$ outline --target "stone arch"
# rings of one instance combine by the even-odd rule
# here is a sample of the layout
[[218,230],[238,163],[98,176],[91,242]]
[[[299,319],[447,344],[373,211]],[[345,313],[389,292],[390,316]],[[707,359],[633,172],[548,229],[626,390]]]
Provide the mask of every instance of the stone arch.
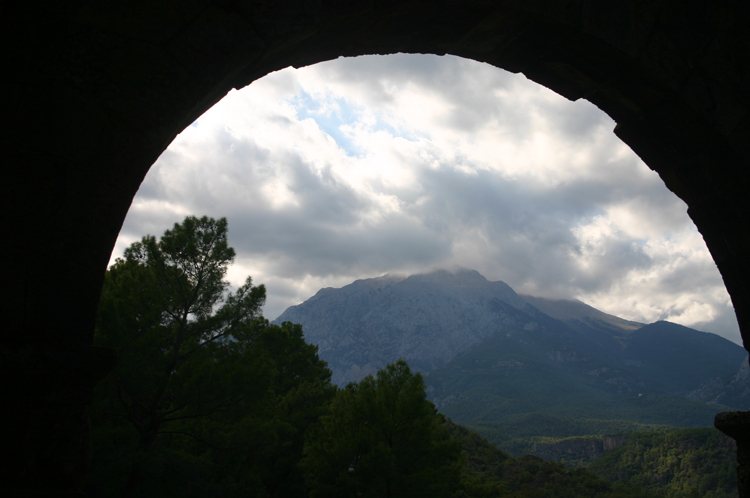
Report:
[[[688,204],[690,215],[704,237],[732,297],[745,343],[750,344],[749,227],[745,222],[750,155],[750,42],[744,34],[750,18],[750,3],[731,0],[685,2],[674,0],[574,0],[563,2],[499,0],[196,0],[191,2],[151,1],[137,2],[94,2],[87,4],[25,5],[3,17],[4,67],[4,117],[12,127],[1,139],[10,170],[4,173],[2,197],[6,236],[1,250],[7,267],[2,278],[9,295],[3,302],[2,373],[0,383],[14,402],[4,416],[18,430],[2,436],[3,446],[29,456],[2,470],[4,486],[32,489],[72,489],[79,486],[85,469],[85,415],[83,410],[95,381],[112,365],[109,353],[91,348],[93,321],[103,271],[132,198],[150,166],[176,135],[231,89],[242,87],[272,71],[291,65],[302,66],[341,56],[403,52],[459,55],[522,74],[570,99],[587,98],[618,122],[615,132]],[[78,465],[61,465],[63,452],[80,460]],[[55,420],[58,430],[38,431]]]

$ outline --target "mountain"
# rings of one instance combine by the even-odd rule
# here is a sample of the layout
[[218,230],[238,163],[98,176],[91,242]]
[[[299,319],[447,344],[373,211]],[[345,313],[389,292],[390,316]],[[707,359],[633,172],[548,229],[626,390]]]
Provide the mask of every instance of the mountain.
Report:
[[744,406],[737,403],[750,397],[744,387],[750,368],[743,374],[737,370],[748,355],[743,348],[718,336],[667,322],[644,325],[620,319],[575,300],[553,300],[518,295],[504,282],[490,282],[474,270],[438,271],[406,277],[386,276],[358,281],[339,289],[322,289],[312,298],[285,311],[275,322],[290,321],[303,324],[306,341],[319,345],[319,354],[333,370],[333,381],[340,385],[359,379],[401,357],[424,375],[431,400],[449,417],[480,432],[485,437],[511,451],[525,451],[537,437],[566,437],[646,430],[661,427],[693,427],[710,425],[716,412]]
[[[673,364],[669,361],[662,365],[653,359],[662,356],[669,360],[670,348],[657,348],[663,327],[669,330],[677,325],[659,322],[644,333],[644,337],[656,336],[653,349],[629,348],[610,349],[608,342],[581,344],[582,337],[559,322],[540,322],[539,329],[532,331],[510,331],[492,337],[473,350],[436,369],[424,373],[430,397],[442,413],[454,420],[475,430],[494,443],[515,455],[527,454],[542,439],[625,433],[671,427],[692,427],[711,426],[716,413],[736,408],[688,399],[684,396],[701,384],[701,377],[692,373],[720,371],[729,372],[737,368],[733,361],[746,355],[745,351],[731,343],[729,359],[717,362],[709,353],[705,361],[685,362],[677,373],[672,372]],[[722,347],[724,339],[713,336]],[[688,344],[697,339],[688,335]]]
[[736,374],[741,363],[746,363],[747,353],[743,348],[717,335],[703,332],[668,322],[660,321],[645,326],[633,332],[629,337],[623,351],[623,362],[643,377],[656,379],[665,392],[686,395],[709,378],[720,378]]
[[533,318],[518,310],[529,306],[504,282],[490,282],[476,271],[466,270],[451,272],[440,270],[432,273],[402,277],[387,276],[356,281],[340,289],[324,288],[304,303],[288,308],[273,323],[288,321],[302,324],[307,342],[319,345],[319,355],[328,362],[333,371],[333,381],[339,385],[358,380],[400,358],[405,358],[416,371],[431,370],[470,350],[495,333],[511,325],[533,327]]
[[646,324],[626,320],[603,312],[576,299],[569,300],[565,299],[548,299],[526,295],[519,295],[522,299],[544,313],[573,327],[601,328],[618,333],[636,330],[644,326]]
[[741,410],[750,410],[750,365],[747,360],[743,360],[740,365],[739,369],[736,373],[722,377],[718,376],[710,379],[703,383],[694,390],[687,394],[686,398],[691,400],[709,403],[710,404],[720,404],[732,406]]

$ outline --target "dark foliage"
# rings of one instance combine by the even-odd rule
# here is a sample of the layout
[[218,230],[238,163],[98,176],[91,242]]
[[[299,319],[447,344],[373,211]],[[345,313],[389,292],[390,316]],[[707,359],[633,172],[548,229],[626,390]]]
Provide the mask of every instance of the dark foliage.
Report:
[[324,410],[335,392],[327,365],[317,357],[317,347],[305,343],[301,327],[290,323],[271,325],[258,314],[265,297],[265,289],[248,281],[234,293],[226,293],[224,274],[235,253],[226,243],[227,221],[190,217],[166,232],[160,241],[148,235],[130,247],[107,272],[99,309],[96,342],[117,350],[120,362],[114,372],[98,386],[92,416],[95,448],[88,488],[90,496],[219,496],[307,496],[307,489],[297,464],[302,455],[305,430]]
[[613,484],[585,469],[566,469],[562,464],[545,461],[533,456],[514,458],[488,442],[477,433],[448,421],[448,426],[452,437],[460,441],[466,462],[462,477],[462,489],[458,495],[469,498],[501,497],[520,498],[530,497],[541,498],[606,498],[653,498],[657,496],[624,482]]
[[734,441],[713,428],[696,429],[667,430],[630,434],[626,443],[591,463],[590,470],[612,481],[627,481],[670,498],[688,498],[695,496],[710,498],[737,498],[736,448]]
[[459,446],[446,429],[443,417],[437,414],[433,404],[426,400],[424,383],[420,374],[412,374],[405,361],[400,360],[357,383],[352,383],[337,393],[331,404],[330,411],[311,431],[306,446],[307,457],[302,461],[313,498],[348,496],[355,497],[451,497],[458,488],[462,465]]

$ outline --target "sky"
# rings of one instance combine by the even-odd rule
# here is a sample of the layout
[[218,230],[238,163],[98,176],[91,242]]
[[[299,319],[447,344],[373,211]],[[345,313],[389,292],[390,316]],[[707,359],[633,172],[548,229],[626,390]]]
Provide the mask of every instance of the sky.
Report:
[[272,320],[289,306],[305,301],[323,287],[341,287],[357,279],[459,267],[477,270],[489,280],[503,280],[519,293],[552,298],[578,299],[605,312],[644,323],[665,319],[741,342],[732,303],[704,241],[687,214],[687,208],[639,158],[613,134],[614,121],[587,100],[572,102],[520,75],[459,57],[402,54],[339,59],[299,69],[288,68],[271,74],[227,96],[176,137],[149,172],[133,202],[112,255],[112,263],[128,245],[147,234],[158,235],[190,215],[228,218],[229,242],[238,254],[227,276],[233,285],[241,285],[248,275],[266,286],[268,296],[263,315]]

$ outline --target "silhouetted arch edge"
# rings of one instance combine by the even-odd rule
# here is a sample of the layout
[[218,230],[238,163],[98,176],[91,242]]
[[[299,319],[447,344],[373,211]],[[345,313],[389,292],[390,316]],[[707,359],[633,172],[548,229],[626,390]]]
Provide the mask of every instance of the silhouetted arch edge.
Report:
[[[342,56],[399,53],[454,54],[520,73],[570,99],[586,98],[618,122],[614,132],[644,160],[686,204],[722,275],[734,303],[745,344],[750,344],[750,269],[747,194],[750,181],[750,100],[749,43],[744,33],[750,17],[742,2],[612,1],[546,2],[542,1],[290,0],[281,1],[201,0],[190,3],[155,1],[140,6],[124,3],[25,5],[2,19],[6,48],[3,112],[12,129],[1,138],[10,170],[5,175],[2,199],[8,237],[0,250],[9,267],[2,277],[10,296],[3,301],[5,388],[15,403],[6,416],[14,426],[32,428],[31,415],[61,404],[78,414],[97,380],[111,365],[112,357],[91,347],[94,318],[103,271],[132,199],[151,165],[177,134],[230,91],[286,66],[303,66]],[[37,460],[7,467],[2,474],[9,486],[58,489],[79,487],[85,462],[64,471],[52,461]],[[48,448],[41,435],[30,440],[7,435],[6,447],[35,448]],[[82,420],[74,415],[66,429],[80,435]]]

